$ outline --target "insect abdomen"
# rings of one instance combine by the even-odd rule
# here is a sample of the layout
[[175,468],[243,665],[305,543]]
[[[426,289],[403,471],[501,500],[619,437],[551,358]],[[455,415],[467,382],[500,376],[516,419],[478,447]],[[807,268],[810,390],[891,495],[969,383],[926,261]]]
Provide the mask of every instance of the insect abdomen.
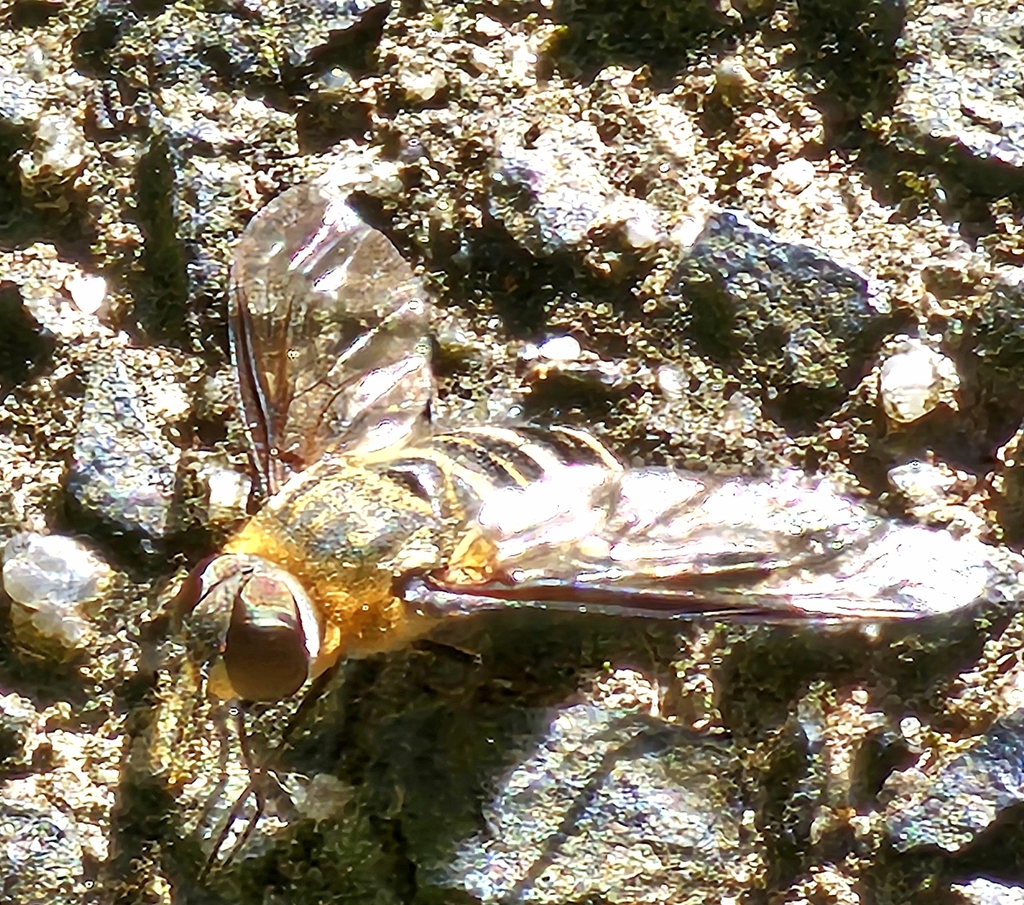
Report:
[[559,427],[544,428],[529,426],[506,428],[483,426],[437,435],[402,451],[383,465],[384,472],[408,484],[421,499],[434,502],[435,512],[466,524],[474,518],[483,502],[494,492],[511,487],[522,487],[551,476],[560,468],[569,465],[596,465],[618,474],[624,465],[595,438],[585,431]]

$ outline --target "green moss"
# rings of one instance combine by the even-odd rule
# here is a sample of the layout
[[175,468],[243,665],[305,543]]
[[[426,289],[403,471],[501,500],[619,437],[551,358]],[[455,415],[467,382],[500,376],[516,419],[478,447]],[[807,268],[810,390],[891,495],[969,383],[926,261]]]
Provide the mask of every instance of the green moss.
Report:
[[735,34],[743,25],[742,19],[727,17],[706,0],[641,0],[626,4],[612,0],[561,0],[556,6],[556,16],[565,25],[551,51],[562,66],[587,73],[611,64],[632,66],[645,65],[669,75],[676,71],[689,59],[706,50],[708,44],[727,34]]

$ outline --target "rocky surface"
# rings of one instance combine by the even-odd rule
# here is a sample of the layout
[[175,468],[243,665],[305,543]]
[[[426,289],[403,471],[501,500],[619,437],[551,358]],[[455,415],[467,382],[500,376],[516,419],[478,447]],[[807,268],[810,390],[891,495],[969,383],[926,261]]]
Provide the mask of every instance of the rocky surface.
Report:
[[[246,511],[246,450],[226,351],[228,250],[251,215],[286,187],[329,171],[358,189],[359,210],[422,272],[436,301],[437,422],[552,421],[591,428],[631,462],[761,474],[789,465],[843,479],[888,513],[1012,548],[1024,539],[1024,385],[1020,11],[1006,0],[668,0],[631,4],[598,0],[155,4],[115,0],[10,0],[0,15],[0,538],[39,599],[12,577],[0,638],[0,900],[20,903],[766,901],[797,903],[1017,901],[1024,876],[1019,766],[1024,634],[1012,580],[970,613],[878,630],[652,623],[537,612],[507,612],[464,623],[403,653],[347,664],[323,696],[295,716],[296,702],[238,713],[207,698],[165,615],[177,578],[215,549]],[[68,543],[105,579],[80,594],[46,596],[69,567]]]
[[954,893],[960,895],[960,900],[967,905],[1016,905],[1024,900],[1024,889],[1018,886],[1006,885],[982,878],[978,878],[964,884],[955,884],[952,889]]
[[849,389],[863,373],[869,350],[875,351],[878,337],[892,331],[891,309],[886,299],[877,297],[865,277],[807,245],[782,241],[738,214],[728,211],[709,215],[700,234],[687,252],[670,288],[685,300],[679,307],[690,311],[686,332],[700,351],[737,373],[757,369],[764,384],[784,391],[795,385],[823,391]]
[[127,348],[104,369],[94,371],[87,386],[65,486],[71,498],[89,514],[123,531],[137,532],[153,538],[161,538],[171,530],[172,510],[182,455],[181,426],[190,416],[191,404],[181,380],[182,367],[172,360],[155,364],[154,358]]
[[975,4],[930,4],[909,18],[904,33],[909,59],[894,110],[896,121],[905,125],[912,142],[923,148],[939,148],[968,156],[981,165],[1006,166],[1008,176],[1024,167],[1024,123],[1021,118],[1019,71],[1021,62],[1021,47],[1015,36],[1024,23],[1021,10],[1014,5],[1000,2],[982,2]]
[[1024,793],[1021,777],[1021,714],[1017,712],[993,724],[970,749],[941,767],[931,762],[892,774],[887,781],[887,791],[894,801],[887,816],[889,829],[896,847],[903,850],[925,846],[935,846],[948,851],[957,851],[970,843],[1008,808],[1019,801]]

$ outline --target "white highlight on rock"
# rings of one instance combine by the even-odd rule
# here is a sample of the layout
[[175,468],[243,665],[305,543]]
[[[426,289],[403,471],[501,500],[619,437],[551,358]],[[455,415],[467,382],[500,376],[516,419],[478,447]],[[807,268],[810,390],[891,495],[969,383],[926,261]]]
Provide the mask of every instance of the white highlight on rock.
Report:
[[943,499],[956,482],[956,476],[948,471],[926,462],[913,460],[901,465],[892,467],[887,474],[889,484],[916,504],[933,502]]
[[623,238],[630,247],[636,250],[644,250],[660,244],[666,241],[666,234],[652,209],[638,204],[632,216],[625,220],[622,227]]
[[67,278],[64,285],[75,305],[84,314],[95,314],[100,308],[106,298],[107,286],[105,278],[94,274],[75,273]]
[[16,626],[29,627],[38,635],[71,649],[82,647],[91,633],[91,627],[85,615],[84,606],[102,593],[111,576],[109,566],[74,539],[57,535],[43,535],[25,532],[14,536],[7,542],[3,552],[3,588],[13,601],[12,616]]
[[400,74],[400,82],[408,99],[415,102],[427,103],[448,86],[444,70],[434,67],[419,71],[411,69]]
[[800,193],[810,186],[816,175],[815,167],[812,161],[803,158],[799,158],[781,163],[772,173],[773,180],[785,191],[795,195]]
[[960,896],[964,905],[1024,905],[1024,887],[998,883],[983,877],[979,877],[962,884],[955,884],[951,887],[951,891]]
[[912,423],[932,411],[941,403],[956,407],[955,393],[959,386],[960,380],[954,362],[921,340],[908,337],[897,337],[893,352],[882,365],[879,378],[879,393],[883,409],[891,420],[901,423]]
[[239,518],[245,514],[248,499],[252,489],[252,481],[248,476],[231,469],[222,469],[212,472],[207,478],[209,511],[212,518]]
[[547,340],[540,345],[537,350],[540,356],[552,361],[574,361],[580,358],[582,350],[580,343],[571,336],[559,336]]
[[506,26],[499,21],[485,15],[479,15],[475,21],[474,26],[476,32],[481,36],[490,39],[501,37],[506,31]]

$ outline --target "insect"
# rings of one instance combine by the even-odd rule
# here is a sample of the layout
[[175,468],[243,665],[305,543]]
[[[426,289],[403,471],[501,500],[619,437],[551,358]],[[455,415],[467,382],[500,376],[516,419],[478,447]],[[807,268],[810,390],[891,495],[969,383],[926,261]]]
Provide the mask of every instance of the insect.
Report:
[[830,485],[790,471],[768,480],[717,477],[658,468],[629,469],[591,433],[569,428],[471,426],[447,433],[431,433],[428,412],[433,392],[429,352],[430,303],[420,282],[391,242],[361,219],[342,192],[325,184],[308,184],[286,191],[255,216],[238,243],[232,269],[230,337],[252,456],[267,502],[218,555],[195,572],[186,596],[186,629],[195,654],[210,664],[209,688],[224,699],[271,701],[288,697],[339,659],[401,648],[445,619],[495,608],[526,605],[662,617],[815,621],[904,619],[957,610],[983,595],[993,572],[985,545],[971,539],[880,518]]

